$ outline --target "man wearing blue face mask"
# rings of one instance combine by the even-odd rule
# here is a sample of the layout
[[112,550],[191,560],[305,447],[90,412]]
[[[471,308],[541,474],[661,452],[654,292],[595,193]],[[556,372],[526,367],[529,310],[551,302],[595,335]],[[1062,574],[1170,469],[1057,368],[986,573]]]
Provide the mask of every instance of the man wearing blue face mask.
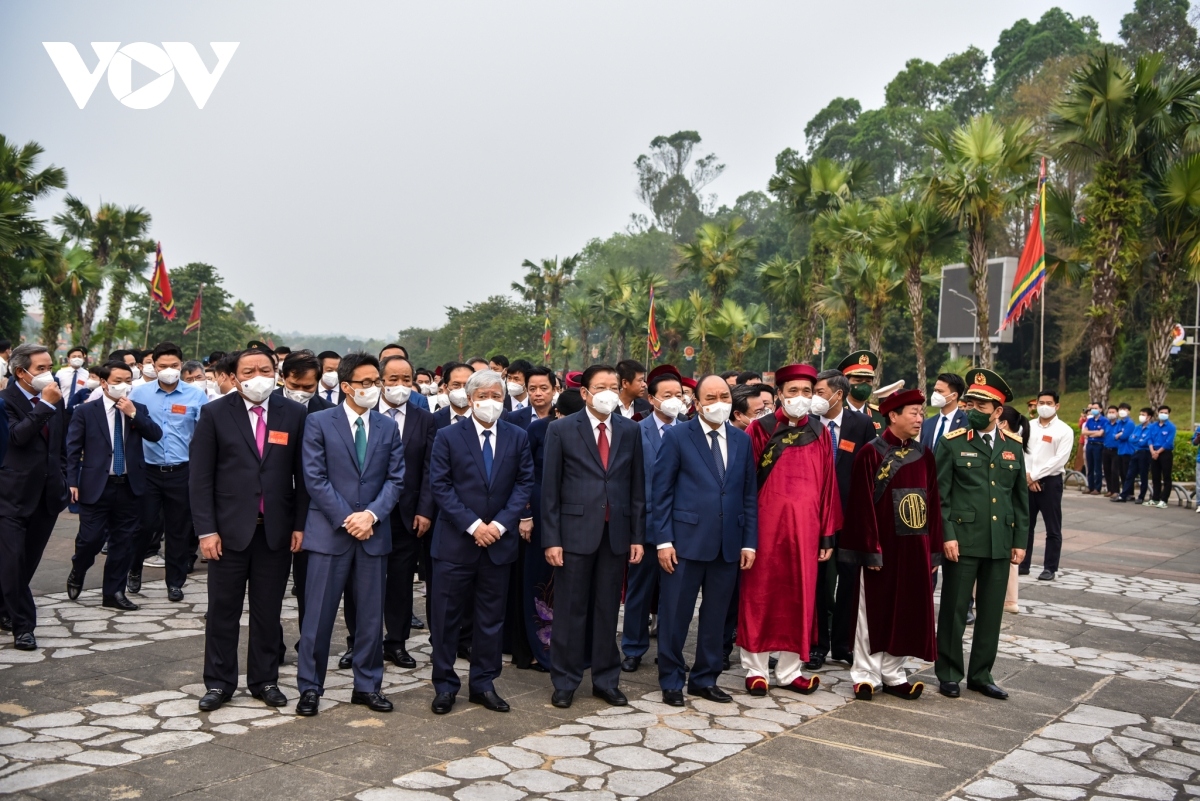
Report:
[[1099,403],[1093,402],[1089,406],[1086,420],[1083,424],[1083,435],[1086,441],[1085,452],[1088,489],[1086,494],[1095,495],[1101,494],[1103,486],[1103,468],[1104,438],[1107,428],[1107,423],[1101,412],[1101,407]]
[[1158,421],[1150,426],[1149,446],[1151,461],[1151,474],[1153,489],[1152,503],[1159,509],[1167,509],[1167,500],[1172,490],[1173,451],[1177,427],[1169,420],[1171,408],[1163,404],[1158,409]]

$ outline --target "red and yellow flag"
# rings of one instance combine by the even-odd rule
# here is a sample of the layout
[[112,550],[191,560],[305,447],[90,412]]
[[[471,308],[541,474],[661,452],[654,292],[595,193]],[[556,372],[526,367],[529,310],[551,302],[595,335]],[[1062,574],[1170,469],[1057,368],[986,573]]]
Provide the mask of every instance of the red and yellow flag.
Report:
[[550,365],[552,357],[551,345],[552,341],[552,326],[549,311],[547,311],[544,323],[544,331],[542,339],[544,348],[544,362]]
[[159,304],[161,314],[165,319],[174,321],[176,314],[175,306],[169,280],[162,253],[161,242],[157,242],[155,268],[152,278],[150,292],[151,299]]
[[657,331],[655,317],[654,287],[651,284],[649,294],[648,339],[648,348],[652,358],[658,358],[661,353],[661,342]]
[[1046,171],[1046,162],[1044,157],[1041,164],[1038,188],[1038,198],[1035,203],[1030,230],[1018,266],[1011,293],[1008,308],[1000,329],[1015,324],[1043,290],[1046,278],[1045,244],[1044,237],[1045,223],[1044,219]]
[[191,314],[184,330],[182,334],[187,335],[195,332],[200,328],[202,311],[202,294],[203,284],[198,289]]

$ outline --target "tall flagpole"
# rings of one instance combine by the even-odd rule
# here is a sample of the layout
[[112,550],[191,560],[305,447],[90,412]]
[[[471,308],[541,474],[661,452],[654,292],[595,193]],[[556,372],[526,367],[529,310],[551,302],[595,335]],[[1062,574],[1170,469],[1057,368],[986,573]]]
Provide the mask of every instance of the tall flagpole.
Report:
[[1041,312],[1039,342],[1039,377],[1038,392],[1041,392],[1044,387],[1044,340],[1045,318],[1045,299],[1048,286],[1048,281],[1044,279],[1043,288],[1041,294]]
[[143,348],[144,349],[148,348],[148,343],[149,331],[153,301],[152,292],[151,295],[148,299],[148,306],[146,324]]

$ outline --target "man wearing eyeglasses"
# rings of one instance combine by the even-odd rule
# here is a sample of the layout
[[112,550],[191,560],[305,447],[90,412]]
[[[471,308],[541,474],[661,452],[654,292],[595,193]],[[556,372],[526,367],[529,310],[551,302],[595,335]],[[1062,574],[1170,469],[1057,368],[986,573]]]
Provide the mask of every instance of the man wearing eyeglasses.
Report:
[[353,585],[357,603],[356,646],[353,653],[353,690],[350,701],[378,712],[391,712],[393,704],[380,692],[383,674],[382,625],[386,562],[392,546],[390,516],[400,496],[404,480],[404,448],[397,424],[375,410],[380,398],[382,384],[378,360],[369,354],[353,353],[342,358],[338,371],[344,403],[334,408],[307,416],[303,448],[304,480],[311,500],[302,547],[309,553],[306,593],[308,606],[302,625],[297,678],[301,694],[295,713],[307,717],[318,713],[338,606],[348,581]]

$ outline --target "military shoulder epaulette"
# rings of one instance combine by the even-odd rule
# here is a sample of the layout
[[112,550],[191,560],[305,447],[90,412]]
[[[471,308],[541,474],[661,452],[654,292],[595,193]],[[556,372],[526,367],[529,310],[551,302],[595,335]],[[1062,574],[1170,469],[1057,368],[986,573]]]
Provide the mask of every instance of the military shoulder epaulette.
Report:
[[878,404],[874,404],[868,403],[869,408],[875,411],[879,411],[879,408]]
[[951,439],[957,437],[966,433],[969,429],[964,427],[947,433],[942,436],[946,439]]
[[1019,434],[1005,431],[1003,435],[1005,439],[1008,439],[1020,444],[1023,444],[1023,438]]

